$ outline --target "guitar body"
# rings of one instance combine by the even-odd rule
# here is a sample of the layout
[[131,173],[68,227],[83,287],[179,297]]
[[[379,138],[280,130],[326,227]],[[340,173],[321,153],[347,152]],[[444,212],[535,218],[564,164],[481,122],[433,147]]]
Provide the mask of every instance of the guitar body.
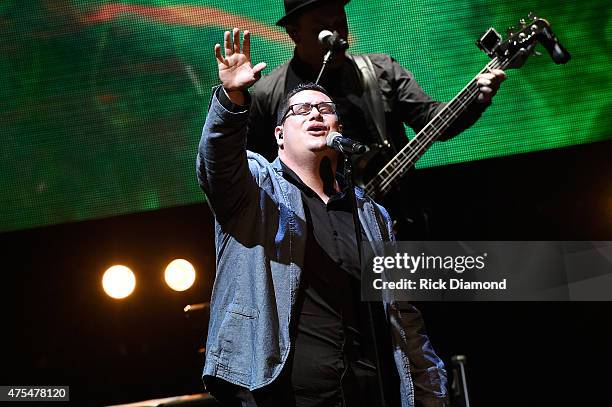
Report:
[[352,157],[353,175],[354,183],[362,188],[376,177],[381,168],[382,168],[392,159],[395,154],[390,147],[382,147],[379,145],[370,145],[366,153]]
[[[398,183],[389,193],[385,194],[374,192],[372,196],[375,201],[385,206],[394,221],[393,231],[397,240],[425,240],[429,235],[427,215],[419,201],[416,197],[408,192],[421,189],[412,182],[413,178],[405,177],[402,182]],[[376,177],[378,173],[395,155],[392,149],[376,145],[369,148],[367,152],[352,159],[353,169],[353,179],[355,184],[363,188]]]

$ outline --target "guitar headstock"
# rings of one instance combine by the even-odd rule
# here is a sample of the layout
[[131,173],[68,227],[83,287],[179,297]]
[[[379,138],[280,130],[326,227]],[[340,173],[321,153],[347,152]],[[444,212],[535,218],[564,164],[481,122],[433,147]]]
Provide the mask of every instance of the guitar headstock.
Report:
[[520,68],[525,62],[528,57],[532,54],[537,43],[541,43],[547,50],[555,63],[559,64],[566,63],[570,58],[570,54],[561,45],[552,32],[550,24],[547,20],[538,17],[533,13],[529,13],[528,19],[520,19],[518,23],[518,28],[510,27],[507,31],[508,38],[503,41],[501,36],[495,29],[491,28],[476,42],[477,46],[491,57],[497,57],[503,65],[504,69],[513,68]]

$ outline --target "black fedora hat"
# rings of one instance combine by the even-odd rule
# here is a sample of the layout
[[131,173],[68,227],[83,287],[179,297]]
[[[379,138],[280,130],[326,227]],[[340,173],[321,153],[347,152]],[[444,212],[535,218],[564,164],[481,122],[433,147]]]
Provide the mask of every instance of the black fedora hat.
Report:
[[312,7],[323,5],[335,2],[341,2],[344,4],[348,3],[351,0],[284,0],[285,14],[276,24],[276,25],[284,27],[288,22],[292,18],[307,10]]

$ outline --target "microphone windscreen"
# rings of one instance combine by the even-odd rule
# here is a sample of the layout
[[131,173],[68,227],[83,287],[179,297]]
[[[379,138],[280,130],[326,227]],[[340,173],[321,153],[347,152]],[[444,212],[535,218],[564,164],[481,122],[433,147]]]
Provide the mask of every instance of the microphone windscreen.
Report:
[[340,136],[341,137],[343,136],[338,132],[333,131],[329,133],[328,134],[326,137],[326,143],[328,147],[332,147],[333,149],[333,141],[336,137]]
[[333,34],[331,31],[327,30],[322,30],[318,35],[318,41],[323,44],[325,44],[325,39],[333,35]]

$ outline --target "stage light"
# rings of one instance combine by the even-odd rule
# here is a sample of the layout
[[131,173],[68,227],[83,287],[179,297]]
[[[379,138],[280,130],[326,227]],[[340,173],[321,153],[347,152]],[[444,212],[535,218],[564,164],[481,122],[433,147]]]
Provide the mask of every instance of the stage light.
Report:
[[135,275],[128,267],[120,265],[116,265],[107,269],[104,274],[102,280],[103,290],[111,297],[117,299],[122,299],[130,295],[134,290],[136,282]]
[[165,270],[165,280],[169,287],[176,291],[184,291],[191,287],[195,280],[195,270],[192,264],[186,260],[182,259],[176,259],[169,263]]

